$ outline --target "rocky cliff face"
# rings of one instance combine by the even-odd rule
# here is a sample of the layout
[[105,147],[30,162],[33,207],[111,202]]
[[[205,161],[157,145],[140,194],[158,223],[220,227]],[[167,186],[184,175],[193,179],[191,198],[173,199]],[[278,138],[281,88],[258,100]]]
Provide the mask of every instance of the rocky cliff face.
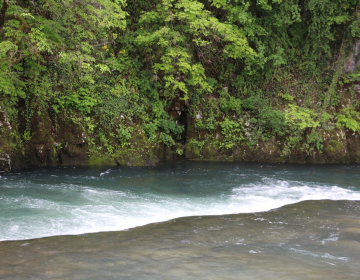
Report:
[[55,131],[49,115],[44,113],[39,116],[34,116],[31,122],[33,132],[29,141],[20,140],[20,134],[16,127],[12,127],[10,123],[7,123],[2,112],[2,133],[0,137],[1,148],[0,153],[0,170],[8,171],[23,168],[27,166],[86,166],[105,165],[152,166],[162,160],[172,160],[184,158],[188,160],[264,162],[281,163],[360,163],[360,135],[349,130],[336,128],[335,124],[329,128],[322,128],[320,132],[323,142],[323,150],[310,152],[302,147],[294,147],[289,150],[281,139],[274,138],[264,141],[260,141],[251,147],[247,145],[237,145],[230,148],[219,148],[215,146],[212,138],[203,133],[203,142],[199,145],[190,141],[194,136],[202,132],[194,128],[194,120],[189,117],[188,122],[186,140],[184,144],[179,143],[170,148],[162,144],[150,142],[141,128],[137,127],[132,134],[131,145],[126,147],[117,147],[111,154],[101,151],[97,152],[90,148],[89,137],[86,132],[79,124],[75,124],[65,117],[59,120]]
[[356,41],[353,47],[348,60],[347,61],[344,67],[345,74],[346,73],[355,73],[358,67],[360,67],[360,40]]

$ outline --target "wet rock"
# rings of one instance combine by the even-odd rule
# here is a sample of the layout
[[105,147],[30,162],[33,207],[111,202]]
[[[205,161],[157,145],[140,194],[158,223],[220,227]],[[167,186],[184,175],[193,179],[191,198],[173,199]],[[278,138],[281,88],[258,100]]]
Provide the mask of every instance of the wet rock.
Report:
[[344,67],[345,74],[346,73],[355,73],[357,69],[360,65],[360,40],[358,40],[354,45],[352,49],[352,51]]
[[89,164],[89,156],[85,153],[82,154],[77,156],[70,156],[65,153],[60,153],[59,157],[61,165],[66,166],[88,166]]
[[88,147],[87,145],[79,144],[67,144],[60,153],[60,161],[62,165],[68,165],[66,166],[77,165],[88,165],[89,163]]
[[335,129],[331,130],[323,130],[319,132],[322,137],[323,141],[323,157],[322,162],[331,163],[344,163],[350,161],[348,149],[347,144],[346,134],[344,130],[340,129]]
[[38,113],[33,115],[30,121],[31,129],[31,137],[29,141],[25,145],[25,158],[28,165],[53,166],[57,164],[57,156],[56,149],[53,144],[54,140],[53,136],[51,133],[52,129],[52,125],[50,117],[47,111],[40,108],[36,110]]
[[282,162],[285,160],[282,158],[281,145],[279,141],[278,141],[274,138],[259,143],[259,147],[257,151],[257,155],[258,161],[265,162],[270,162],[275,163]]
[[0,171],[11,171],[12,167],[12,163],[10,155],[5,153],[0,153]]
[[347,134],[347,147],[350,161],[356,163],[360,163],[360,135],[357,133],[350,131],[348,131]]
[[45,156],[46,152],[45,144],[38,144],[40,145],[36,145],[35,148],[37,157],[41,160],[43,160],[44,156]]
[[[92,154],[89,158],[88,165],[93,166],[114,166],[118,165],[115,157],[112,155]],[[123,164],[121,165],[125,165],[127,164]]]

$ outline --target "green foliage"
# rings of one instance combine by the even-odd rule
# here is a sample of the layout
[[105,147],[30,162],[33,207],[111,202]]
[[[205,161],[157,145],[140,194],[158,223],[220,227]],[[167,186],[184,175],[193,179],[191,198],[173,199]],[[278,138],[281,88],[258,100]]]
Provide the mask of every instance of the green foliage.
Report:
[[28,141],[31,140],[31,132],[27,130],[26,130],[23,135],[23,137],[24,141]]
[[267,134],[283,136],[287,131],[286,122],[286,117],[283,111],[279,110],[272,109],[270,106],[265,106],[267,107],[262,108],[259,113],[259,123],[263,130],[267,131]]
[[131,137],[131,133],[133,130],[133,128],[132,127],[128,127],[120,126],[120,128],[116,129],[117,135],[116,133],[116,137],[119,141],[122,147],[124,147],[130,145],[129,139],[130,141]]
[[199,148],[200,153],[202,153],[204,145],[205,145],[205,140],[201,141],[195,140],[197,139],[191,138],[193,139],[190,139],[189,143],[192,147],[196,147]]
[[359,132],[360,130],[360,113],[356,111],[352,107],[348,107],[343,109],[342,109],[338,115],[337,113],[337,122],[336,124],[338,128],[343,128],[352,130],[354,132]]
[[345,24],[351,23],[354,19],[354,13],[351,12],[358,4],[356,0],[338,0],[334,1],[330,0],[310,0],[306,2],[305,7],[306,11],[308,11],[309,25],[308,39],[309,43],[307,44],[305,49],[317,57],[325,55],[329,58],[332,54],[332,46],[341,31],[341,27]]
[[177,155],[182,156],[184,151],[182,151],[184,150],[179,148],[177,149],[176,150],[176,154],[179,154]]
[[303,147],[304,149],[305,147],[308,154],[308,155],[312,155],[314,152],[319,151],[321,152],[323,148],[323,140],[319,134],[315,131],[311,131],[313,132],[309,134],[308,133],[305,145]]
[[[25,142],[31,138],[30,121],[39,107],[54,119],[65,111],[75,123],[82,125],[87,131],[90,143],[97,144],[108,153],[112,153],[117,142],[123,147],[130,145],[133,132],[132,127],[140,126],[152,143],[158,142],[171,146],[184,140],[184,121],[170,116],[175,103],[181,103],[181,111],[195,119],[195,130],[204,132],[214,137],[222,132],[217,147],[226,148],[281,136],[289,148],[306,143],[306,151],[321,150],[322,142],[316,132],[317,127],[331,121],[332,117],[326,113],[318,113],[318,106],[337,105],[340,99],[337,89],[338,82],[351,86],[359,77],[359,73],[342,75],[343,64],[341,59],[360,35],[360,17],[358,0],[285,0],[281,1],[175,0],[134,1],[114,0],[15,1],[10,0],[5,22],[0,28],[0,104],[14,121],[20,115],[26,119],[26,128],[21,133]],[[354,110],[343,109],[337,116],[337,126],[359,132],[358,115]],[[202,149],[203,141],[192,144]]]
[[257,95],[253,95],[243,100],[242,103],[243,108],[249,111],[252,111],[257,110],[262,107],[262,103],[265,101],[260,97],[262,96]]
[[324,112],[321,116],[321,123],[325,123],[329,122],[332,118],[332,116],[326,112]]
[[[147,53],[153,64],[152,70],[156,75],[161,77],[161,84],[166,98],[172,98],[176,96],[180,96],[185,100],[189,100],[194,90],[198,91],[211,92],[212,88],[211,84],[207,82],[207,78],[204,67],[213,59],[220,60],[225,60],[229,58],[251,61],[256,55],[253,49],[249,47],[246,39],[243,33],[235,26],[227,23],[221,22],[208,11],[204,9],[204,4],[197,1],[184,0],[174,1],[167,0],[159,2],[155,9],[142,14],[138,22],[141,29],[137,31],[138,35],[135,41]],[[213,43],[217,41],[222,43],[219,45],[222,55],[216,55],[217,49]],[[199,59],[198,63],[194,57],[197,52]]]
[[222,90],[220,94],[220,107],[223,112],[228,113],[231,111],[233,111],[239,113],[241,112],[242,101],[238,98],[233,97],[235,96],[230,96],[230,95],[226,90]]
[[174,145],[175,143],[175,142],[172,137],[165,133],[161,132],[160,131],[159,138],[159,143],[164,143],[166,146],[170,147]]
[[82,113],[87,113],[89,114],[94,106],[98,105],[98,100],[91,96],[88,89],[80,88],[77,92],[70,94],[66,96],[60,96],[52,105],[52,109],[56,112],[54,113],[58,113],[61,111],[66,108],[71,108],[76,110]]
[[319,126],[319,122],[315,119],[317,119],[317,114],[312,110],[307,108],[299,107],[296,105],[290,104],[288,108],[285,113],[285,121],[295,129],[303,130],[307,128],[315,128]]
[[281,97],[283,99],[286,101],[293,101],[294,99],[294,97],[286,93],[287,94],[282,94]]
[[222,130],[222,133],[224,136],[223,142],[219,145],[221,149],[223,147],[227,149],[231,148],[237,144],[240,144],[243,139],[244,139],[242,136],[243,128],[241,123],[225,118],[224,122],[220,122],[220,126]]
[[[97,135],[101,145],[102,145],[106,148],[106,152],[110,154],[112,154],[114,152],[114,148],[110,143],[109,138],[106,137],[105,132],[104,134],[101,130],[100,132],[99,130],[98,135]],[[97,147],[100,149],[101,149],[101,147]]]

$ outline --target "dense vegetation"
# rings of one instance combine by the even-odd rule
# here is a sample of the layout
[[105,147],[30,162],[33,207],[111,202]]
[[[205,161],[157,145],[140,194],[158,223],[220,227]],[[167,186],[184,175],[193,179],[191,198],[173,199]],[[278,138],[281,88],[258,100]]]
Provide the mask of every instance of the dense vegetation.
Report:
[[[344,85],[351,91],[360,72],[344,73],[344,64],[360,34],[360,5],[358,0],[143,0],[136,1],[116,0],[51,0],[47,1],[3,0],[0,18],[0,108],[3,114],[1,133],[7,136],[13,146],[24,148],[34,135],[32,120],[47,115],[51,120],[51,134],[58,150],[64,149],[67,142],[57,138],[60,120],[66,120],[81,127],[85,133],[89,153],[113,154],[120,149],[131,149],[135,134],[144,133],[146,145],[164,145],[173,148],[173,153],[181,156],[187,150],[191,150],[201,158],[205,144],[211,149],[226,150],[245,145],[254,150],[259,142],[274,139],[282,144],[282,157],[297,149],[309,155],[321,152],[324,140],[320,130],[342,128],[356,132],[360,131],[359,102],[350,102],[348,106],[339,106],[342,97],[338,88]],[[12,131],[6,132],[11,123]]]

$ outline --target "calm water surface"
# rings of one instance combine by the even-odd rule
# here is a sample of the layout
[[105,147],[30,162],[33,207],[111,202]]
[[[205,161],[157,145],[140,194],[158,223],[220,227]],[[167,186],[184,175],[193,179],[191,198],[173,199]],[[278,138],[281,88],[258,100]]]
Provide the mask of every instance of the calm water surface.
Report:
[[78,168],[34,169],[15,174],[0,173],[0,241],[0,279],[276,279],[360,279],[360,165],[348,165],[316,166],[180,162],[165,164],[155,168],[118,168],[91,170]]

